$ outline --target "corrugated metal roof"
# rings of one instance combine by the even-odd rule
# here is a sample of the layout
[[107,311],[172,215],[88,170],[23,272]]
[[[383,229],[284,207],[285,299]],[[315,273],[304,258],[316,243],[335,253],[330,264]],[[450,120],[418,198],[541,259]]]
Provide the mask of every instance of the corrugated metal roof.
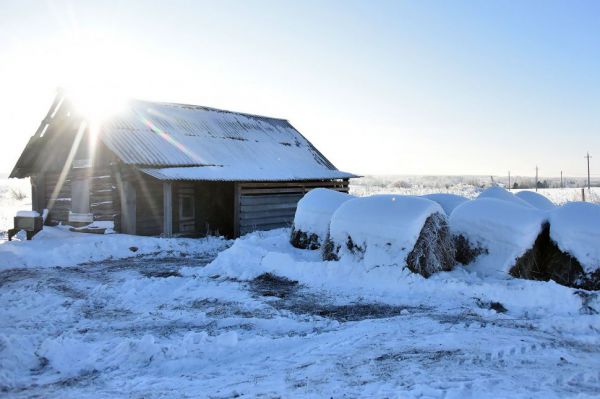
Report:
[[239,113],[198,106],[166,103],[155,103],[136,100],[131,102],[127,110],[104,123],[101,130],[100,139],[126,164],[150,167],[163,167],[162,172],[145,169],[152,176],[169,176],[173,179],[190,179],[191,168],[186,173],[167,167],[208,166],[208,168],[193,168],[198,180],[204,175],[208,180],[239,180],[232,178],[245,176],[245,180],[301,180],[305,179],[353,177],[353,175],[340,172],[286,120]]

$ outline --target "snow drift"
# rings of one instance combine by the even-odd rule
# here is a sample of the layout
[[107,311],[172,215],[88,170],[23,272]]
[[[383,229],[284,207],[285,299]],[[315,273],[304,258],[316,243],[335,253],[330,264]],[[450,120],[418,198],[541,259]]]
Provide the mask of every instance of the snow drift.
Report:
[[338,209],[340,205],[355,197],[350,195],[336,191],[323,188],[317,188],[308,192],[298,203],[295,215],[290,241],[293,246],[304,249],[317,249],[321,247],[325,241],[329,232],[329,226],[333,213]]
[[450,270],[454,263],[454,251],[445,214],[441,206],[435,202],[421,197],[389,195],[378,195],[370,197],[356,198],[342,204],[333,214],[330,227],[330,236],[324,250],[324,259],[329,260],[338,260],[344,258],[362,262],[368,267],[387,265],[407,266],[410,270],[426,277],[438,271]]
[[460,263],[470,263],[474,257],[484,254],[477,264],[477,271],[483,274],[506,273],[515,265],[515,261],[529,249],[532,248],[546,221],[545,213],[529,206],[522,206],[516,201],[483,197],[473,201],[466,202],[456,208],[450,217],[450,229],[457,238],[457,256],[461,253],[461,247],[471,251],[474,256],[466,259]]
[[523,200],[532,206],[538,209],[546,211],[550,211],[556,208],[556,206],[554,203],[544,196],[535,192],[529,191],[522,191],[515,194],[516,197]]
[[455,208],[465,202],[469,201],[469,199],[463,196],[454,194],[440,193],[430,194],[422,195],[422,197],[433,201],[439,204],[443,209],[446,215],[449,216]]

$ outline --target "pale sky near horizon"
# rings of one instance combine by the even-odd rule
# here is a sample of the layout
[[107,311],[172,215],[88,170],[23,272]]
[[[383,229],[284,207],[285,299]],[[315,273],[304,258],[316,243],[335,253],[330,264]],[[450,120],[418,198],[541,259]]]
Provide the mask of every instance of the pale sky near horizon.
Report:
[[318,147],[339,169],[361,174],[458,174],[533,175],[537,163],[541,176],[585,175],[585,152],[592,153],[592,174],[600,177],[600,1],[218,1],[0,1],[0,122],[1,126],[0,173],[8,173],[49,108],[57,86],[112,89],[137,98],[188,103],[285,118]]

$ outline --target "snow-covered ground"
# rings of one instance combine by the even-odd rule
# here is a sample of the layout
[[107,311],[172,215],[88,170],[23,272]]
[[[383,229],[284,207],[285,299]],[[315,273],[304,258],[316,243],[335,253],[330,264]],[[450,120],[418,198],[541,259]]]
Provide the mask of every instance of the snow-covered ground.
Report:
[[[318,251],[295,250],[288,242],[290,230],[282,229],[266,233],[255,233],[238,240],[212,260],[217,250],[228,244],[215,239],[199,240],[189,256],[146,256],[66,267],[25,267],[0,271],[0,388],[7,397],[85,398],[132,397],[429,397],[597,397],[600,393],[600,302],[597,296],[550,283],[511,279],[483,279],[461,268],[426,279],[396,267],[365,269],[361,264],[321,261]],[[106,235],[103,239],[120,239],[121,235]],[[42,236],[37,241],[55,245]],[[96,246],[91,240],[88,251]]]
[[[437,274],[427,279],[398,267],[368,266],[350,259],[334,262],[322,262],[319,252],[296,249],[289,244],[289,229],[250,234],[234,242],[221,239],[163,239],[112,234],[98,235],[75,233],[60,227],[46,228],[31,241],[0,242],[0,398],[87,398],[272,397],[517,398],[600,397],[600,299],[597,294],[568,288],[555,283],[520,280],[501,275],[483,277],[473,272],[477,265]],[[483,190],[473,188],[473,192],[434,189],[473,197]],[[15,208],[28,203],[24,198]]]

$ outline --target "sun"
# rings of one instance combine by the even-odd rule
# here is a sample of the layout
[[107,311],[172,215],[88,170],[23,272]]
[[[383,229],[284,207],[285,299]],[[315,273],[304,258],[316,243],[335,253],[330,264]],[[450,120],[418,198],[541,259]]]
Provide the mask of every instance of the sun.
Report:
[[75,111],[79,113],[90,123],[98,124],[115,114],[123,110],[127,102],[126,90],[132,75],[132,70],[125,65],[119,60],[126,60],[130,54],[130,50],[120,47],[118,39],[105,35],[80,34],[77,38],[62,41],[61,50],[62,60],[60,68],[59,84],[64,90]]
[[73,88],[66,88],[66,95],[73,106],[75,111],[79,114],[91,125],[99,125],[111,117],[125,110],[127,102],[126,96],[121,93],[105,89],[90,87],[79,87]]

